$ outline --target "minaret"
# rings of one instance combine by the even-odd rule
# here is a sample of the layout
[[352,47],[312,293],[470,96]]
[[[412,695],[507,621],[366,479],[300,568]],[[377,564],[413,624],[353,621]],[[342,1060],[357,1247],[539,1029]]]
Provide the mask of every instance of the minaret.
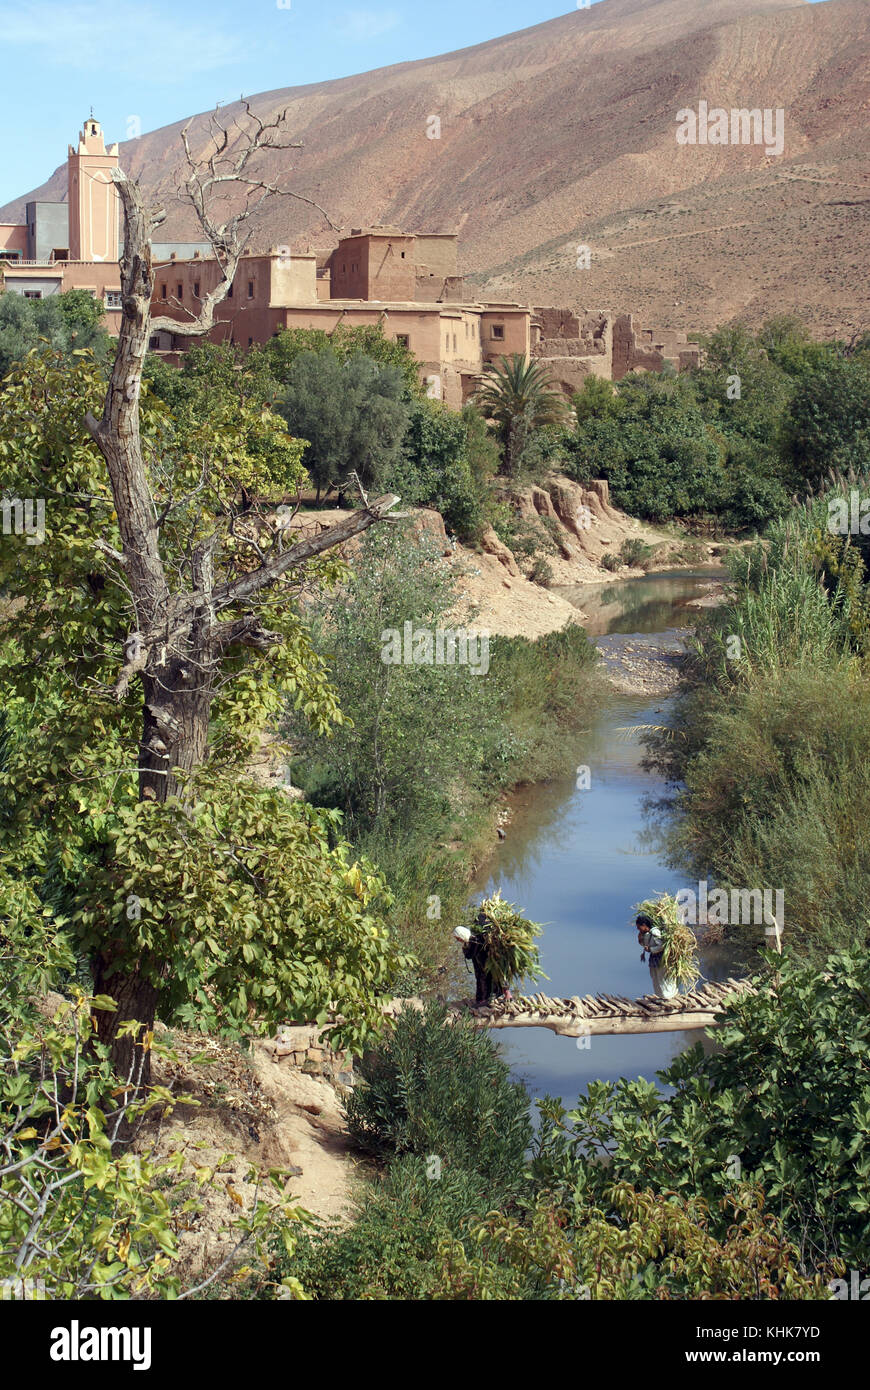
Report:
[[102,262],[117,262],[119,258],[118,230],[119,212],[119,197],[111,178],[111,170],[118,165],[118,145],[114,144],[106,151],[101,125],[91,116],[85,121],[76,150],[70,144],[68,152],[69,252],[70,260]]

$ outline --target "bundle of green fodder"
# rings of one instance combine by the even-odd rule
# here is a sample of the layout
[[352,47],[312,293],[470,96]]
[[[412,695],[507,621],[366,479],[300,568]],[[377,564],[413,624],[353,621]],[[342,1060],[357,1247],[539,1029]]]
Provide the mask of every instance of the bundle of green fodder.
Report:
[[634,910],[635,916],[646,915],[659,930],[664,944],[661,965],[664,976],[681,988],[691,989],[700,977],[697,938],[688,925],[682,921],[678,904],[672,895],[663,893],[656,899],[650,899],[637,904]]
[[487,968],[498,986],[505,988],[524,979],[530,982],[540,978],[549,979],[541,969],[539,949],[534,939],[542,934],[541,925],[527,919],[521,910],[501,898],[501,893],[498,889],[495,894],[481,901],[474,930],[485,941],[487,949]]

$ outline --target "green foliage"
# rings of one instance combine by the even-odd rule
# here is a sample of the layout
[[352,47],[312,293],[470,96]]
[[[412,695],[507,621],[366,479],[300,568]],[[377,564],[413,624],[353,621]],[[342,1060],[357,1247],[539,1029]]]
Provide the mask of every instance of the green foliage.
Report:
[[387,471],[384,480],[385,487],[401,496],[403,504],[433,507],[440,512],[448,529],[465,542],[478,540],[488,518],[490,479],[497,470],[499,459],[496,445],[487,436],[485,423],[474,407],[466,406],[460,414],[441,403],[425,398],[413,403],[400,457]]
[[269,1033],[289,1017],[325,1022],[330,1007],[345,1017],[335,1032],[341,1044],[357,1050],[380,1023],[380,1000],[393,973],[407,963],[391,946],[387,929],[370,907],[385,895],[383,879],[368,865],[353,861],[345,844],[329,849],[341,817],[292,804],[281,790],[268,791],[237,779],[228,787],[201,781],[199,800],[158,806],[145,802],[121,809],[108,821],[100,858],[70,906],[70,918],[84,949],[94,949],[105,939],[113,940],[120,965],[157,960],[166,977],[161,993],[161,1013],[190,1027],[240,1038],[252,1033]]
[[645,568],[653,555],[653,547],[638,537],[628,537],[622,544],[619,555],[622,564],[631,567]]
[[[137,1045],[138,1060],[120,1085],[94,1035],[93,1012],[114,1006],[109,998],[91,998],[76,988],[69,999],[44,995],[73,964],[71,938],[64,921],[43,906],[33,889],[0,867],[0,1277],[27,1298],[80,1299],[176,1298],[183,1290],[177,1267],[178,1229],[194,1223],[202,1205],[197,1193],[203,1182],[182,1176],[184,1157],[179,1151],[158,1159],[142,1131],[146,1118],[166,1117],[179,1102],[196,1105],[193,1097],[139,1084],[139,1065],[147,1051],[166,1052],[146,1036]],[[275,1176],[231,1229],[239,1250],[255,1250],[279,1228],[287,1251],[292,1251],[300,1213],[284,1197],[284,1183]]]
[[472,1300],[564,1300],[825,1299],[830,1297],[823,1276],[807,1277],[801,1269],[799,1251],[786,1239],[776,1218],[765,1211],[762,1192],[744,1186],[717,1204],[715,1225],[722,1226],[720,1212],[731,1222],[722,1236],[715,1234],[708,1204],[700,1198],[672,1193],[657,1194],[619,1181],[603,1191],[600,1207],[577,1198],[561,1206],[544,1190],[529,1211],[519,1216],[499,1213],[471,1223],[470,1238],[443,1242],[439,1253],[443,1272],[436,1298]]
[[343,361],[329,349],[319,352],[305,352],[296,357],[288,369],[278,407],[289,426],[309,443],[306,462],[319,495],[347,482],[350,472],[356,471],[364,487],[379,487],[391,465],[398,458],[408,421],[408,407],[401,371],[396,365],[379,363],[359,352]]
[[503,468],[508,475],[516,477],[533,467],[537,433],[546,426],[560,422],[566,414],[566,403],[560,392],[554,388],[553,379],[542,364],[530,361],[522,354],[517,353],[486,365],[473,401],[483,415],[494,422],[497,437],[503,450]]
[[[166,446],[196,451],[209,459],[208,475],[217,508],[233,502],[245,510],[253,494],[279,499],[298,490],[306,476],[301,462],[305,441],[289,435],[284,422],[272,407],[279,389],[263,358],[225,344],[217,345],[206,342],[189,348],[178,369],[151,355],[146,361],[144,380],[149,390],[148,402],[159,416]],[[164,402],[168,409],[160,413],[157,400]]]
[[410,351],[395,340],[386,336],[381,324],[350,326],[340,324],[331,332],[300,328],[280,331],[266,344],[249,354],[251,358],[263,357],[269,373],[282,385],[287,383],[291,367],[302,353],[329,353],[345,364],[351,357],[361,354],[384,366],[398,369],[404,385],[405,399],[409,402],[425,396],[420,376],[421,365]]
[[606,418],[616,411],[616,391],[613,383],[609,380],[589,374],[585,379],[581,390],[572,394],[571,401],[578,424],[583,424],[588,420],[594,418]]
[[438,1158],[437,1173],[461,1168],[477,1174],[488,1183],[491,1203],[500,1199],[518,1180],[532,1133],[525,1087],[511,1080],[508,1067],[485,1032],[464,1019],[448,1022],[445,1006],[429,1002],[422,1011],[406,1005],[376,1053],[363,1057],[359,1080],[346,1102],[348,1131],[354,1143],[364,1151],[382,1158],[406,1154]]
[[[761,981],[758,993],[733,997],[716,1032],[717,1050],[707,1056],[699,1043],[660,1074],[668,1093],[645,1081],[594,1082],[570,1115],[552,1103],[544,1109],[547,1139],[539,1158],[538,1175],[571,1191],[576,1184],[593,1199],[615,1180],[704,1199],[712,1206],[744,1182],[760,1185],[807,1264],[822,1268],[834,1257],[863,1268],[870,1253],[870,1201],[868,1197],[870,1110],[870,963],[864,953],[830,956],[822,971],[778,957],[768,957],[777,970]],[[606,1153],[607,1165],[588,1161],[590,1154]],[[713,1226],[718,1239],[725,1233],[721,1221]]]
[[539,978],[546,978],[540,966],[540,951],[534,940],[542,931],[539,924],[529,921],[520,910],[503,900],[499,891],[478,903],[475,932],[485,940],[487,949],[487,968],[496,984],[505,987],[518,986],[524,979],[533,982]]
[[615,403],[606,413],[589,414],[564,441],[568,456],[567,472],[581,483],[600,477],[609,480],[613,503],[634,515],[657,521],[718,510],[727,492],[721,450],[709,429],[687,379],[631,375],[620,381]]
[[832,470],[870,471],[870,361],[862,356],[851,357],[833,356],[803,377],[784,420],[785,454],[792,468],[795,483],[815,485]]
[[491,1193],[487,1182],[474,1173],[458,1167],[445,1168],[438,1181],[427,1177],[427,1159],[410,1154],[394,1160],[386,1173],[365,1190],[357,1205],[352,1225],[344,1229],[326,1225],[302,1234],[290,1259],[275,1242],[276,1277],[286,1273],[299,1280],[311,1298],[334,1301],[427,1300],[443,1295],[442,1247],[450,1247],[472,1218],[490,1210]]
[[656,754],[676,786],[669,836],[673,861],[697,877],[711,876],[724,888],[750,886],[782,889],[786,898],[786,937],[798,952],[813,957],[860,943],[865,929],[859,906],[870,892],[870,842],[864,806],[864,772],[869,754],[870,687],[860,655],[867,651],[870,626],[863,562],[852,538],[832,535],[826,531],[827,499],[823,496],[772,529],[769,543],[738,555],[734,561],[735,584],[728,603],[704,616],[698,629],[693,685],[679,715],[679,737],[657,745]]
[[[389,903],[380,878],[341,843],[336,818],[291,806],[283,793],[250,784],[244,770],[265,731],[289,704],[322,735],[341,718],[336,696],[297,609],[293,575],[269,591],[258,610],[275,637],[266,659],[255,648],[235,647],[225,660],[213,703],[205,768],[185,785],[188,804],[139,802],[136,764],[141,728],[141,693],[132,687],[118,702],[113,693],[126,636],[137,624],[113,557],[120,543],[104,465],[83,423],[87,410],[98,410],[102,384],[92,361],[47,354],[29,357],[0,392],[0,484],[5,492],[46,499],[46,534],[42,545],[9,536],[0,550],[0,583],[13,600],[1,614],[0,689],[7,722],[0,782],[1,863],[65,915],[80,954],[113,940],[118,960],[138,965],[161,986],[161,1018],[168,1026],[178,1019],[242,1036],[286,1020],[288,1010],[321,1015],[334,1000],[345,1013],[351,1047],[380,1024],[378,997],[403,962],[378,912]],[[257,497],[299,465],[301,445],[288,437],[275,416],[235,395],[208,418],[200,409],[169,418],[165,403],[146,395],[140,418],[156,512],[164,512],[160,546],[169,574],[183,567],[191,546],[213,531],[216,586],[248,568],[250,550],[233,531],[240,491]],[[335,559],[307,568],[309,581],[334,584],[344,571]],[[258,544],[265,555],[281,544],[274,530],[261,529]]]
[[727,324],[703,340],[704,365],[688,373],[629,374],[614,386],[590,377],[573,399],[577,424],[561,436],[561,449],[569,457],[568,471],[582,483],[598,476],[609,479],[615,504],[636,515],[660,522],[673,517],[713,516],[734,530],[758,530],[788,510],[790,494],[818,481],[831,467],[861,469],[868,465],[870,361],[859,345],[813,343],[806,329],[793,319],[782,317],[770,320],[756,334],[740,323]]
[[455,581],[430,541],[391,527],[366,533],[350,584],[335,598],[322,600],[311,613],[315,643],[330,658],[331,674],[348,721],[335,729],[327,744],[294,721],[293,740],[301,755],[313,754],[321,770],[310,768],[316,779],[303,783],[316,798],[343,806],[352,834],[379,826],[384,839],[414,830],[435,836],[450,806],[450,788],[459,767],[469,782],[482,773],[497,733],[498,711],[484,673],[468,664],[406,663],[382,659],[391,655],[390,631],[404,637],[404,623],[431,631],[456,626],[449,617],[456,601]]
[[43,346],[42,340],[67,357],[75,350],[92,350],[100,362],[106,359],[111,338],[100,325],[104,309],[103,302],[82,290],[71,290],[59,295],[51,295],[39,300],[30,300],[10,291],[0,294],[0,380],[33,349]]

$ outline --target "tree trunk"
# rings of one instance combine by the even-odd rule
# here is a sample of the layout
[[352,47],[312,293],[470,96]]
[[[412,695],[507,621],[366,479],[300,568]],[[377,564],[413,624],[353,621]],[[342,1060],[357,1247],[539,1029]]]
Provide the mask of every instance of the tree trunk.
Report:
[[[86,424],[105,460],[117,515],[123,553],[111,552],[124,571],[124,580],[134,608],[134,627],[124,643],[124,663],[113,691],[120,702],[134,680],[141,679],[143,694],[142,729],[137,759],[140,800],[163,804],[171,795],[189,796],[182,774],[191,773],[206,761],[210,706],[214,697],[216,675],[228,650],[239,642],[265,651],[279,636],[263,629],[256,614],[256,597],[290,570],[379,522],[400,499],[385,495],[338,523],[264,559],[259,569],[233,576],[215,589],[212,560],[221,538],[216,531],[193,546],[180,586],[170,585],[159,546],[162,523],[150,485],[140,438],[139,403],[142,371],[152,326],[193,338],[214,327],[216,307],[226,298],[246,242],[243,215],[217,227],[204,207],[205,191],[236,177],[247,187],[246,160],[256,149],[290,147],[273,143],[272,136],[285,117],[264,126],[247,110],[256,128],[230,176],[207,163],[201,176],[192,173],[187,192],[214,248],[222,278],[208,293],[196,320],[151,319],[152,289],[151,233],[164,215],[147,212],[137,185],[118,169],[112,173],[124,210],[124,246],[120,264],[123,308],[118,343],[100,421],[88,414]],[[141,1054],[134,1040],[117,1036],[120,1022],[132,1018],[152,1030],[168,963],[157,959],[132,961],[119,940],[106,941],[95,963],[94,988],[118,1001],[117,1013],[98,1012],[97,1033],[108,1044],[121,1080],[138,1076]],[[142,1080],[151,1075],[146,1052]],[[181,134],[190,161],[186,132]]]
[[[116,1011],[99,1010],[95,1012],[98,1040],[109,1046],[113,1065],[120,1080],[149,1085],[151,1080],[151,1055],[148,1049],[143,1052],[138,1041],[143,1035],[153,1030],[159,989],[142,976],[141,965],[131,972],[110,973],[114,958],[110,947],[97,958],[94,971],[95,993],[110,995],[118,1006]],[[133,1019],[143,1025],[136,1038],[129,1036],[117,1037],[120,1023]]]

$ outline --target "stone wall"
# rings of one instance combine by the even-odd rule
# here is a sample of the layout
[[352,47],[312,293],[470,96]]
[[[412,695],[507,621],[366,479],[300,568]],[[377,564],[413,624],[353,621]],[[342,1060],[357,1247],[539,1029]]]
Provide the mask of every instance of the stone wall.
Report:
[[632,314],[618,315],[613,324],[612,380],[617,381],[633,370],[661,371],[667,362],[679,371],[700,364],[700,349],[697,344],[689,343],[685,333],[670,329],[652,328],[635,328]]
[[353,1086],[354,1080],[352,1058],[346,1051],[332,1048],[329,1042],[329,1035],[332,1025],[303,1024],[281,1026],[272,1047],[272,1055],[275,1060],[300,1069],[309,1074],[323,1077],[335,1084]]

